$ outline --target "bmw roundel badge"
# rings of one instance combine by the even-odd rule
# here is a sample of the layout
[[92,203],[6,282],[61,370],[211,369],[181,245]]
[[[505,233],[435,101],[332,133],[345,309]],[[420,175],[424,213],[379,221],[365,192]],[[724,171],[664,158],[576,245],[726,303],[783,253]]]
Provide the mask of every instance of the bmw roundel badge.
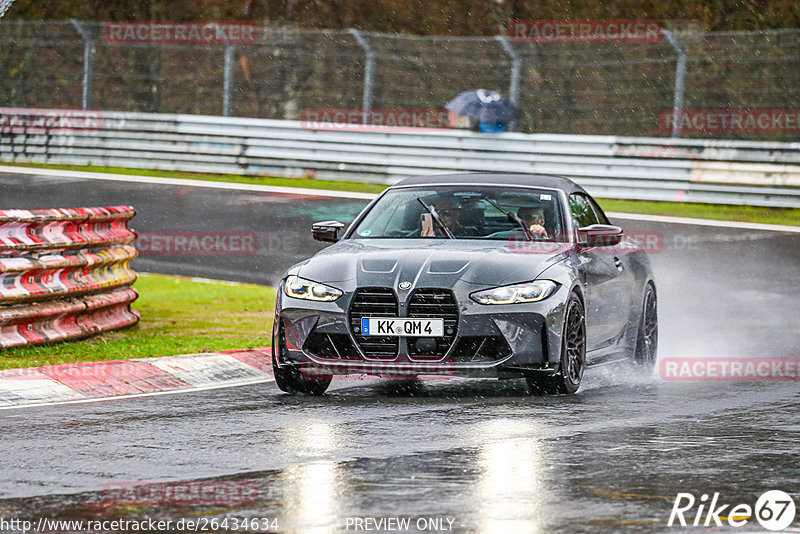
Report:
[[412,285],[411,282],[407,281],[403,281],[398,284],[399,289],[404,290],[408,290],[411,286]]

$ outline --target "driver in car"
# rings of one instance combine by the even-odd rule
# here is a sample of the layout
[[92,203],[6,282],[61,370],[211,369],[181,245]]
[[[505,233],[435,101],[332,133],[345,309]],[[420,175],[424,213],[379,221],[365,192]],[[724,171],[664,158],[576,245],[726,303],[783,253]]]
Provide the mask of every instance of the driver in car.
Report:
[[545,227],[545,220],[543,212],[540,208],[530,207],[519,207],[517,214],[522,220],[528,228],[531,233],[534,237],[538,237],[542,239],[548,239],[549,237],[548,233]]
[[[434,207],[442,222],[444,223],[454,236],[460,236],[473,235],[476,233],[474,228],[467,227],[463,226],[459,218],[458,209],[454,204],[452,200],[446,198],[437,200]],[[442,229],[435,221],[431,215],[426,212],[421,215],[421,237],[446,237],[446,233]]]

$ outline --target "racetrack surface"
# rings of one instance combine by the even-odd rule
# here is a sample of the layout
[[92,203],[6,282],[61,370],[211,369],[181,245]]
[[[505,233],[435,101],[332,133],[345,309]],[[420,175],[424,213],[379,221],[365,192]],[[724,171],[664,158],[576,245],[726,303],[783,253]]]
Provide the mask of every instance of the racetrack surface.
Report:
[[[800,396],[797,382],[671,382],[641,377],[622,364],[589,369],[582,389],[573,397],[528,397],[522,381],[434,379],[400,392],[382,380],[336,379],[327,397],[310,399],[284,396],[273,383],[188,394],[3,411],[1,515],[19,517],[248,517],[278,517],[281,531],[345,531],[347,516],[449,517],[458,532],[639,531],[664,530],[677,492],[719,494],[723,503],[753,505],[761,492],[777,488],[800,498],[799,431]],[[619,222],[629,232],[661,232],[664,248],[650,255],[659,285],[660,357],[797,357],[800,318],[800,234],[624,220]],[[0,208],[29,208],[132,204],[140,212],[131,224],[138,232],[256,232],[260,246],[254,255],[148,255],[135,260],[138,270],[274,284],[284,269],[323,247],[309,238],[312,220],[351,220],[365,201],[0,174]],[[251,481],[258,485],[258,501],[240,506],[201,508],[103,503],[105,483],[188,480]]]

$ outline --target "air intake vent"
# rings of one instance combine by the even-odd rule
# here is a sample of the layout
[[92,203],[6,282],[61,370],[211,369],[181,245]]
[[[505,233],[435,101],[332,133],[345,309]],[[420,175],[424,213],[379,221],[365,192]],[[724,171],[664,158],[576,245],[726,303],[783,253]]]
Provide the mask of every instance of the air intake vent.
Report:
[[345,360],[360,360],[362,359],[348,334],[334,334],[322,333],[314,331],[308,336],[304,349],[318,358]]
[[442,359],[456,338],[459,319],[458,305],[451,291],[446,289],[417,289],[410,297],[408,305],[408,317],[427,317],[444,319],[444,336],[433,338],[408,338],[408,344],[409,356],[414,359],[421,360]]
[[360,335],[361,319],[365,317],[398,317],[398,303],[394,292],[388,288],[359,288],[356,292],[350,305],[349,316],[351,331],[357,344],[368,358],[383,360],[394,360],[398,353],[398,337],[392,337],[364,336]]
[[505,340],[502,336],[465,336],[460,338],[456,346],[450,355],[451,361],[457,363],[483,363],[494,362],[505,358],[512,353],[511,349]]

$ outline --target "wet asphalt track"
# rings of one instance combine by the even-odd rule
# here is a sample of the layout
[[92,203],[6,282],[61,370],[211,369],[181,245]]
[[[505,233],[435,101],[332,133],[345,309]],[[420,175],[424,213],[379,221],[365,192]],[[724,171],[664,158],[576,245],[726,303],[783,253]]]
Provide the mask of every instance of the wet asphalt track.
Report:
[[[573,397],[531,398],[520,381],[430,380],[408,391],[376,380],[338,379],[324,399],[295,398],[282,395],[273,384],[104,402],[0,411],[3,428],[0,517],[142,518],[278,517],[281,531],[346,531],[348,516],[411,517],[414,531],[416,518],[449,518],[456,532],[569,532],[673,530],[665,527],[676,493],[720,493],[720,502],[752,504],[767,489],[783,489],[800,504],[799,391],[797,383],[680,383],[640,377],[622,365],[590,369],[580,393]],[[627,230],[663,232],[664,249],[652,257],[658,283],[661,357],[797,357],[800,328],[800,234],[622,221]],[[364,202],[173,187],[0,175],[0,208],[67,207],[132,203],[140,212],[132,226],[141,232],[236,231],[257,233],[260,246],[256,254],[229,256],[144,256],[136,260],[136,269],[272,284],[286,267],[321,247],[308,236],[311,220],[352,217]],[[102,488],[109,483],[189,480],[252,482],[258,486],[258,500],[237,506],[188,507],[108,504]]]

